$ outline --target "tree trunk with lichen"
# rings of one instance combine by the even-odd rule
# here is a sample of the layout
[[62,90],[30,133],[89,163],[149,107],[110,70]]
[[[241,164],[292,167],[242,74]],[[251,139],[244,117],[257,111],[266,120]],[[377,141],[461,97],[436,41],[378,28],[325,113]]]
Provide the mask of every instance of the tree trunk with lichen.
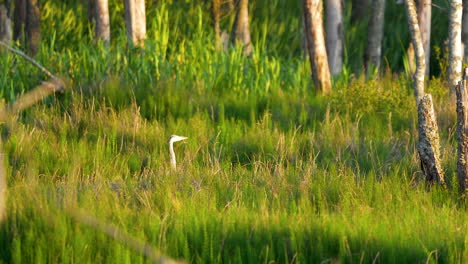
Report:
[[463,194],[468,186],[468,68],[465,68],[463,78],[456,87],[457,105],[457,131],[458,151],[457,172],[457,176],[459,183],[460,192]]
[[343,19],[343,0],[327,0],[326,9],[326,45],[329,65],[331,74],[335,76],[340,75],[342,70],[343,64],[343,44],[344,40]]
[[451,91],[453,91],[461,78],[462,64],[463,57],[462,40],[462,31],[461,27],[462,21],[463,7],[462,0],[450,0],[450,7],[449,30],[449,53],[448,76],[448,80],[450,87]]
[[146,21],[145,0],[124,0],[125,18],[126,25],[127,31],[127,39],[131,42],[133,46],[137,46],[143,48],[145,43],[146,35]]
[[464,61],[465,63],[468,62],[468,0],[463,0],[463,6],[462,25],[462,40],[464,51]]
[[438,128],[431,95],[424,93],[425,67],[426,69],[424,50],[418,23],[418,18],[414,1],[412,0],[405,0],[405,4],[412,41],[416,57],[416,70],[413,79],[413,85],[418,109],[418,131],[419,137],[417,147],[421,163],[421,168],[425,176],[428,183],[436,182],[440,184],[445,185],[444,173],[440,164],[440,146],[439,141]]
[[239,43],[243,44],[244,55],[248,56],[252,53],[253,49],[252,45],[251,40],[249,25],[248,4],[248,0],[239,0],[238,3],[237,11],[232,33],[232,40],[234,44]]
[[417,147],[421,162],[421,168],[426,177],[426,181],[429,183],[435,182],[445,186],[445,178],[440,162],[440,144],[437,121],[433,105],[432,96],[429,94],[425,94],[420,100],[418,108],[418,126],[419,138]]
[[320,93],[325,94],[331,92],[331,82],[327,54],[324,37],[323,26],[323,6],[321,0],[303,0],[304,24],[307,48],[309,56],[312,72],[312,77],[314,81],[315,87]]

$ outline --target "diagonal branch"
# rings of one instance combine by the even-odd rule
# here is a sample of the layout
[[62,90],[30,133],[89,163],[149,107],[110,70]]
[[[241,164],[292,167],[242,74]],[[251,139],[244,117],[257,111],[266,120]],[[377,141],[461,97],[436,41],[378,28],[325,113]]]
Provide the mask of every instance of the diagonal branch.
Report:
[[54,75],[49,71],[33,59],[24,53],[20,50],[16,49],[13,48],[2,41],[0,41],[0,46],[2,46],[11,52],[12,52],[22,57],[38,68],[45,74],[48,76],[53,79],[58,79],[58,77]]
[[[14,102],[0,109],[0,124],[5,122],[26,109],[53,93],[64,90],[66,86],[64,80],[56,76],[42,66],[33,59],[28,56],[21,51],[13,48],[1,41],[0,42],[0,46],[4,47],[9,51],[14,53],[24,58],[38,68],[44,73],[52,79],[48,82],[45,82],[23,95]],[[5,166],[5,155],[1,151],[1,138],[0,141],[0,223],[5,219],[7,210],[6,206],[7,192],[7,176]]]
[[42,100],[49,95],[58,92],[62,91],[65,87],[65,83],[61,78],[56,78],[48,82],[44,82],[36,87],[32,90],[18,98],[15,102],[8,105],[0,110],[0,123],[4,122],[8,119],[18,114],[22,111],[28,108],[38,102]]

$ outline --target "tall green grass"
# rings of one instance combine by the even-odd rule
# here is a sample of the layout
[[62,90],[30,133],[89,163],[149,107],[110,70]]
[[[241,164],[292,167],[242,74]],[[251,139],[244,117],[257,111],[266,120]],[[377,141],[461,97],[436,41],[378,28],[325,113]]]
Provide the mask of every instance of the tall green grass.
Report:
[[[364,49],[363,24],[352,25],[347,17],[347,49],[345,73],[334,80],[334,92],[328,96],[319,96],[313,91],[309,66],[300,49],[300,19],[298,1],[251,1],[252,35],[255,51],[250,58],[243,57],[241,47],[233,47],[224,52],[215,52],[206,1],[149,1],[148,6],[148,37],[145,50],[130,48],[125,39],[122,3],[111,0],[112,40],[110,47],[93,43],[91,27],[86,21],[86,11],[80,1],[43,2],[43,43],[36,59],[52,71],[70,79],[69,90],[34,107],[20,116],[17,124],[5,124],[2,131],[3,149],[8,161],[9,188],[8,217],[0,229],[0,262],[10,263],[73,262],[140,263],[148,260],[105,235],[74,221],[66,212],[66,208],[79,207],[102,220],[111,223],[172,257],[196,263],[268,263],[272,262],[331,263],[465,263],[468,257],[467,214],[466,201],[458,195],[455,177],[455,115],[441,79],[433,78],[427,88],[435,96],[442,138],[442,158],[449,182],[448,190],[426,187],[415,150],[417,132],[414,100],[409,79],[403,74],[399,76],[387,70],[376,80],[367,81],[360,73],[361,57]],[[9,102],[45,78],[24,61],[3,52],[0,56],[0,94]],[[385,38],[385,59],[394,72],[400,72],[407,39],[404,14],[386,16],[392,26]],[[168,161],[167,138],[172,134],[188,136],[188,142],[175,145],[179,170],[172,171]],[[437,45],[442,40],[444,17],[436,16],[433,36]],[[222,28],[229,29],[233,18],[228,16],[222,20]],[[388,12],[392,14],[402,8],[388,2]]]

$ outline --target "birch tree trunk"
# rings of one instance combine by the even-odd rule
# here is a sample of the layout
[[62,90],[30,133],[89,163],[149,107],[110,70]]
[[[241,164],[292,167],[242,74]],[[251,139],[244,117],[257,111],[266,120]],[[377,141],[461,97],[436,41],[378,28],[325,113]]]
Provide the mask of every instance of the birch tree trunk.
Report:
[[311,65],[312,75],[316,89],[321,93],[326,94],[331,91],[331,85],[330,74],[327,55],[324,38],[323,25],[323,16],[322,18],[323,6],[321,0],[303,0],[303,5],[304,19],[305,33],[307,41],[307,48]]
[[456,87],[457,105],[457,131],[458,151],[457,172],[457,176],[459,183],[460,192],[463,194],[468,186],[468,68],[465,68],[463,78]]
[[462,39],[464,50],[464,62],[468,62],[468,0],[463,0],[463,8],[462,27]]
[[461,78],[462,62],[463,53],[461,39],[461,29],[462,17],[463,9],[462,0],[450,0],[450,9],[449,32],[449,52],[448,75],[448,81],[452,92],[456,86]]
[[418,22],[420,28],[423,47],[424,48],[426,68],[425,73],[426,76],[429,76],[430,72],[430,54],[431,48],[430,44],[431,34],[431,24],[432,4],[432,0],[419,0],[418,5]]
[[418,19],[416,11],[415,4],[413,0],[405,0],[405,5],[407,13],[410,32],[412,44],[413,45],[416,59],[416,70],[413,76],[413,84],[416,101],[417,105],[419,105],[420,100],[424,94],[425,68],[426,68],[424,51],[423,44],[418,23]]
[[0,3],[0,41],[2,41],[8,44],[11,42],[12,38],[12,25],[10,17],[8,13],[7,6],[8,5],[4,3]]
[[326,9],[326,44],[328,57],[328,61],[331,73],[335,76],[341,74],[343,63],[343,40],[344,36],[343,23],[343,0],[327,0]]
[[[432,7],[431,0],[416,0],[418,21],[419,28],[421,33],[421,37],[425,54],[425,61],[427,66],[425,72],[426,76],[429,76],[430,72],[430,45],[431,25],[431,21]],[[415,54],[414,48],[411,42],[407,51],[408,62],[409,66],[411,72],[414,73],[416,67],[415,62],[414,54]]]
[[127,35],[128,39],[134,46],[138,46],[144,49],[144,42],[146,38],[146,23],[145,0],[124,0],[125,18],[127,31]]
[[368,37],[366,53],[365,52],[367,75],[375,69],[380,69],[380,62],[382,51],[382,43],[384,28],[385,4],[386,0],[374,0],[372,4],[372,9],[371,16],[368,29]]
[[253,48],[252,47],[249,26],[248,4],[248,0],[239,0],[238,5],[235,21],[233,28],[233,35],[232,39],[235,45],[238,42],[242,43],[245,56],[249,56],[252,52]]
[[110,41],[110,22],[109,15],[108,0],[94,0],[96,1],[95,12],[95,19],[96,23],[95,32],[95,36],[96,40],[101,40],[108,44]]
[[421,168],[425,175],[427,183],[431,183],[435,181],[445,186],[444,174],[441,168],[440,161],[438,128],[431,95],[424,92],[425,66],[426,68],[424,50],[418,23],[418,19],[415,5],[413,0],[405,0],[405,5],[407,13],[412,42],[414,47],[416,58],[416,69],[414,76],[413,84],[418,110],[418,132],[419,136],[417,148],[421,162]]

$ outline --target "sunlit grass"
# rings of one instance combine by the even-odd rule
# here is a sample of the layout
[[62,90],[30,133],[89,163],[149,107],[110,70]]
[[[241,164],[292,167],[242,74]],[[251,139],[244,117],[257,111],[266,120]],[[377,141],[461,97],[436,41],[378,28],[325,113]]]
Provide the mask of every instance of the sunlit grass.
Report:
[[[122,4],[111,0],[112,40],[110,48],[93,41],[83,6],[76,1],[47,1],[43,8],[44,42],[36,59],[53,72],[69,78],[71,82],[68,92],[49,99],[24,113],[17,123],[3,126],[3,151],[7,154],[9,179],[8,219],[0,229],[0,261],[7,263],[56,263],[77,262],[140,263],[148,260],[105,235],[78,223],[68,216],[65,209],[77,206],[104,221],[111,223],[173,257],[196,263],[232,262],[263,263],[377,262],[382,263],[465,263],[468,256],[467,215],[466,201],[458,195],[455,177],[455,117],[442,80],[434,77],[427,90],[434,95],[440,123],[443,165],[449,181],[449,189],[427,188],[420,171],[416,149],[416,124],[414,99],[408,77],[384,70],[379,78],[366,81],[359,68],[365,41],[359,35],[363,25],[352,25],[348,39],[347,63],[343,75],[334,79],[334,92],[329,96],[319,96],[313,91],[308,61],[302,57],[297,1],[253,1],[251,30],[255,51],[250,58],[243,57],[241,46],[222,52],[215,52],[207,8],[198,1],[157,1],[148,8],[148,38],[145,51],[126,46]],[[25,62],[2,52],[0,56],[0,93],[8,102],[46,78]],[[393,37],[385,41],[388,64],[398,71],[404,46]],[[175,146],[179,169],[175,171],[170,169],[167,140],[171,134],[187,136],[189,140]],[[400,15],[387,18],[399,29],[392,33],[404,35],[406,21],[395,21]],[[229,28],[232,18],[226,17],[222,22],[223,28]],[[391,2],[389,12],[399,9]]]

